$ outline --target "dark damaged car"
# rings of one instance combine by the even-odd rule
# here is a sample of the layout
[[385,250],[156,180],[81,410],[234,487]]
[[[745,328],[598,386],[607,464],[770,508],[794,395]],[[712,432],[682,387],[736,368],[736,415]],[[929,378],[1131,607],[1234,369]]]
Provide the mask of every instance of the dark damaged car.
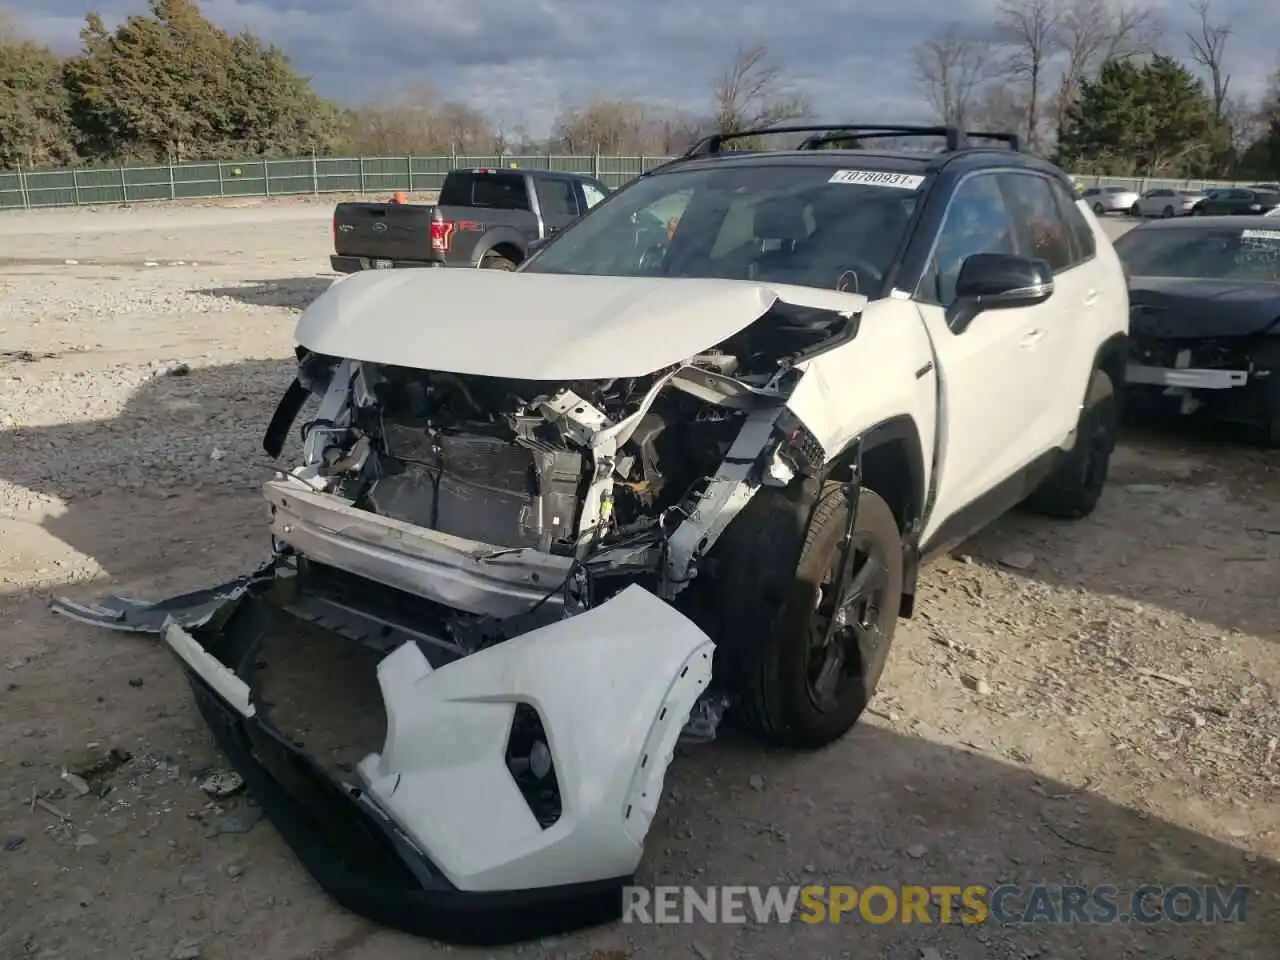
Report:
[[1247,425],[1267,446],[1280,446],[1280,221],[1276,217],[1229,217],[1163,220],[1136,227],[1114,245],[1128,273],[1131,311],[1130,356],[1127,375],[1128,393],[1138,409],[1166,409]]

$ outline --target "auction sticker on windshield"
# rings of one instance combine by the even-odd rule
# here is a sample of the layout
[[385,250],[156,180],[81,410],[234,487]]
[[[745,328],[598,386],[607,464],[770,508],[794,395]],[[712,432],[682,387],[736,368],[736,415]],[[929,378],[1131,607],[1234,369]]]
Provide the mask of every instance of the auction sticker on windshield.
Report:
[[1260,229],[1247,229],[1242,231],[1241,235],[1242,239],[1255,239],[1280,240],[1280,230]]
[[917,190],[925,180],[924,176],[885,171],[857,170],[837,170],[827,182],[857,185],[880,186],[908,190]]

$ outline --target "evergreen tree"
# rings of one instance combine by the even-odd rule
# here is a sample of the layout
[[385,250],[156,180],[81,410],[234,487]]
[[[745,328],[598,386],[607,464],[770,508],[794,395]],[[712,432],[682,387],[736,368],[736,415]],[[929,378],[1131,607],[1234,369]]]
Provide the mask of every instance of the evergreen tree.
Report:
[[1103,173],[1183,177],[1210,174],[1229,152],[1229,130],[1215,117],[1212,103],[1201,81],[1172,57],[1156,55],[1147,63],[1116,59],[1105,64],[1096,80],[1083,80],[1080,95],[1067,111],[1059,139],[1059,162],[1073,169]]
[[73,134],[68,109],[68,101],[63,84],[62,61],[46,47],[21,39],[0,40],[0,166],[57,166],[71,162],[75,155]]

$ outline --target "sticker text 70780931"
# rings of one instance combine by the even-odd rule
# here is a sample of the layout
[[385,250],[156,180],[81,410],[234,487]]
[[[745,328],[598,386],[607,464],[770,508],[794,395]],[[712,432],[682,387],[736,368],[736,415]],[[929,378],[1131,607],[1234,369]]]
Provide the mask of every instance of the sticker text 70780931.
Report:
[[887,171],[857,170],[837,170],[830,178],[828,182],[856,185],[879,186],[913,191],[919,188],[924,181],[924,176]]

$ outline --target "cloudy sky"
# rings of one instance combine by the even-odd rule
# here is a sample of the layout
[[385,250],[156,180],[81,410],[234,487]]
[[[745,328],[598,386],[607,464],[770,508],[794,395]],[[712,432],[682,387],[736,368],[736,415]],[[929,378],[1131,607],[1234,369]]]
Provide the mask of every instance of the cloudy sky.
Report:
[[[911,77],[910,47],[951,19],[978,28],[990,23],[1000,0],[882,0],[549,0],[207,0],[201,5],[209,19],[232,32],[246,27],[285,50],[321,93],[350,102],[393,96],[411,86],[430,85],[449,97],[464,100],[507,122],[524,122],[532,134],[544,133],[560,108],[598,96],[631,97],[704,111],[713,79],[740,47],[763,41],[794,83],[811,94],[824,118],[835,120],[920,120],[928,112]],[[1280,34],[1280,3],[1275,0],[1213,0],[1216,18],[1232,20],[1236,32],[1227,43],[1234,91],[1260,93],[1280,54],[1274,41]],[[20,16],[28,32],[63,52],[74,51],[87,0],[35,0]],[[1197,21],[1185,0],[1154,0],[1166,23],[1166,50],[1181,55],[1186,51],[1185,31]],[[109,24],[146,7],[144,0],[91,0]]]

